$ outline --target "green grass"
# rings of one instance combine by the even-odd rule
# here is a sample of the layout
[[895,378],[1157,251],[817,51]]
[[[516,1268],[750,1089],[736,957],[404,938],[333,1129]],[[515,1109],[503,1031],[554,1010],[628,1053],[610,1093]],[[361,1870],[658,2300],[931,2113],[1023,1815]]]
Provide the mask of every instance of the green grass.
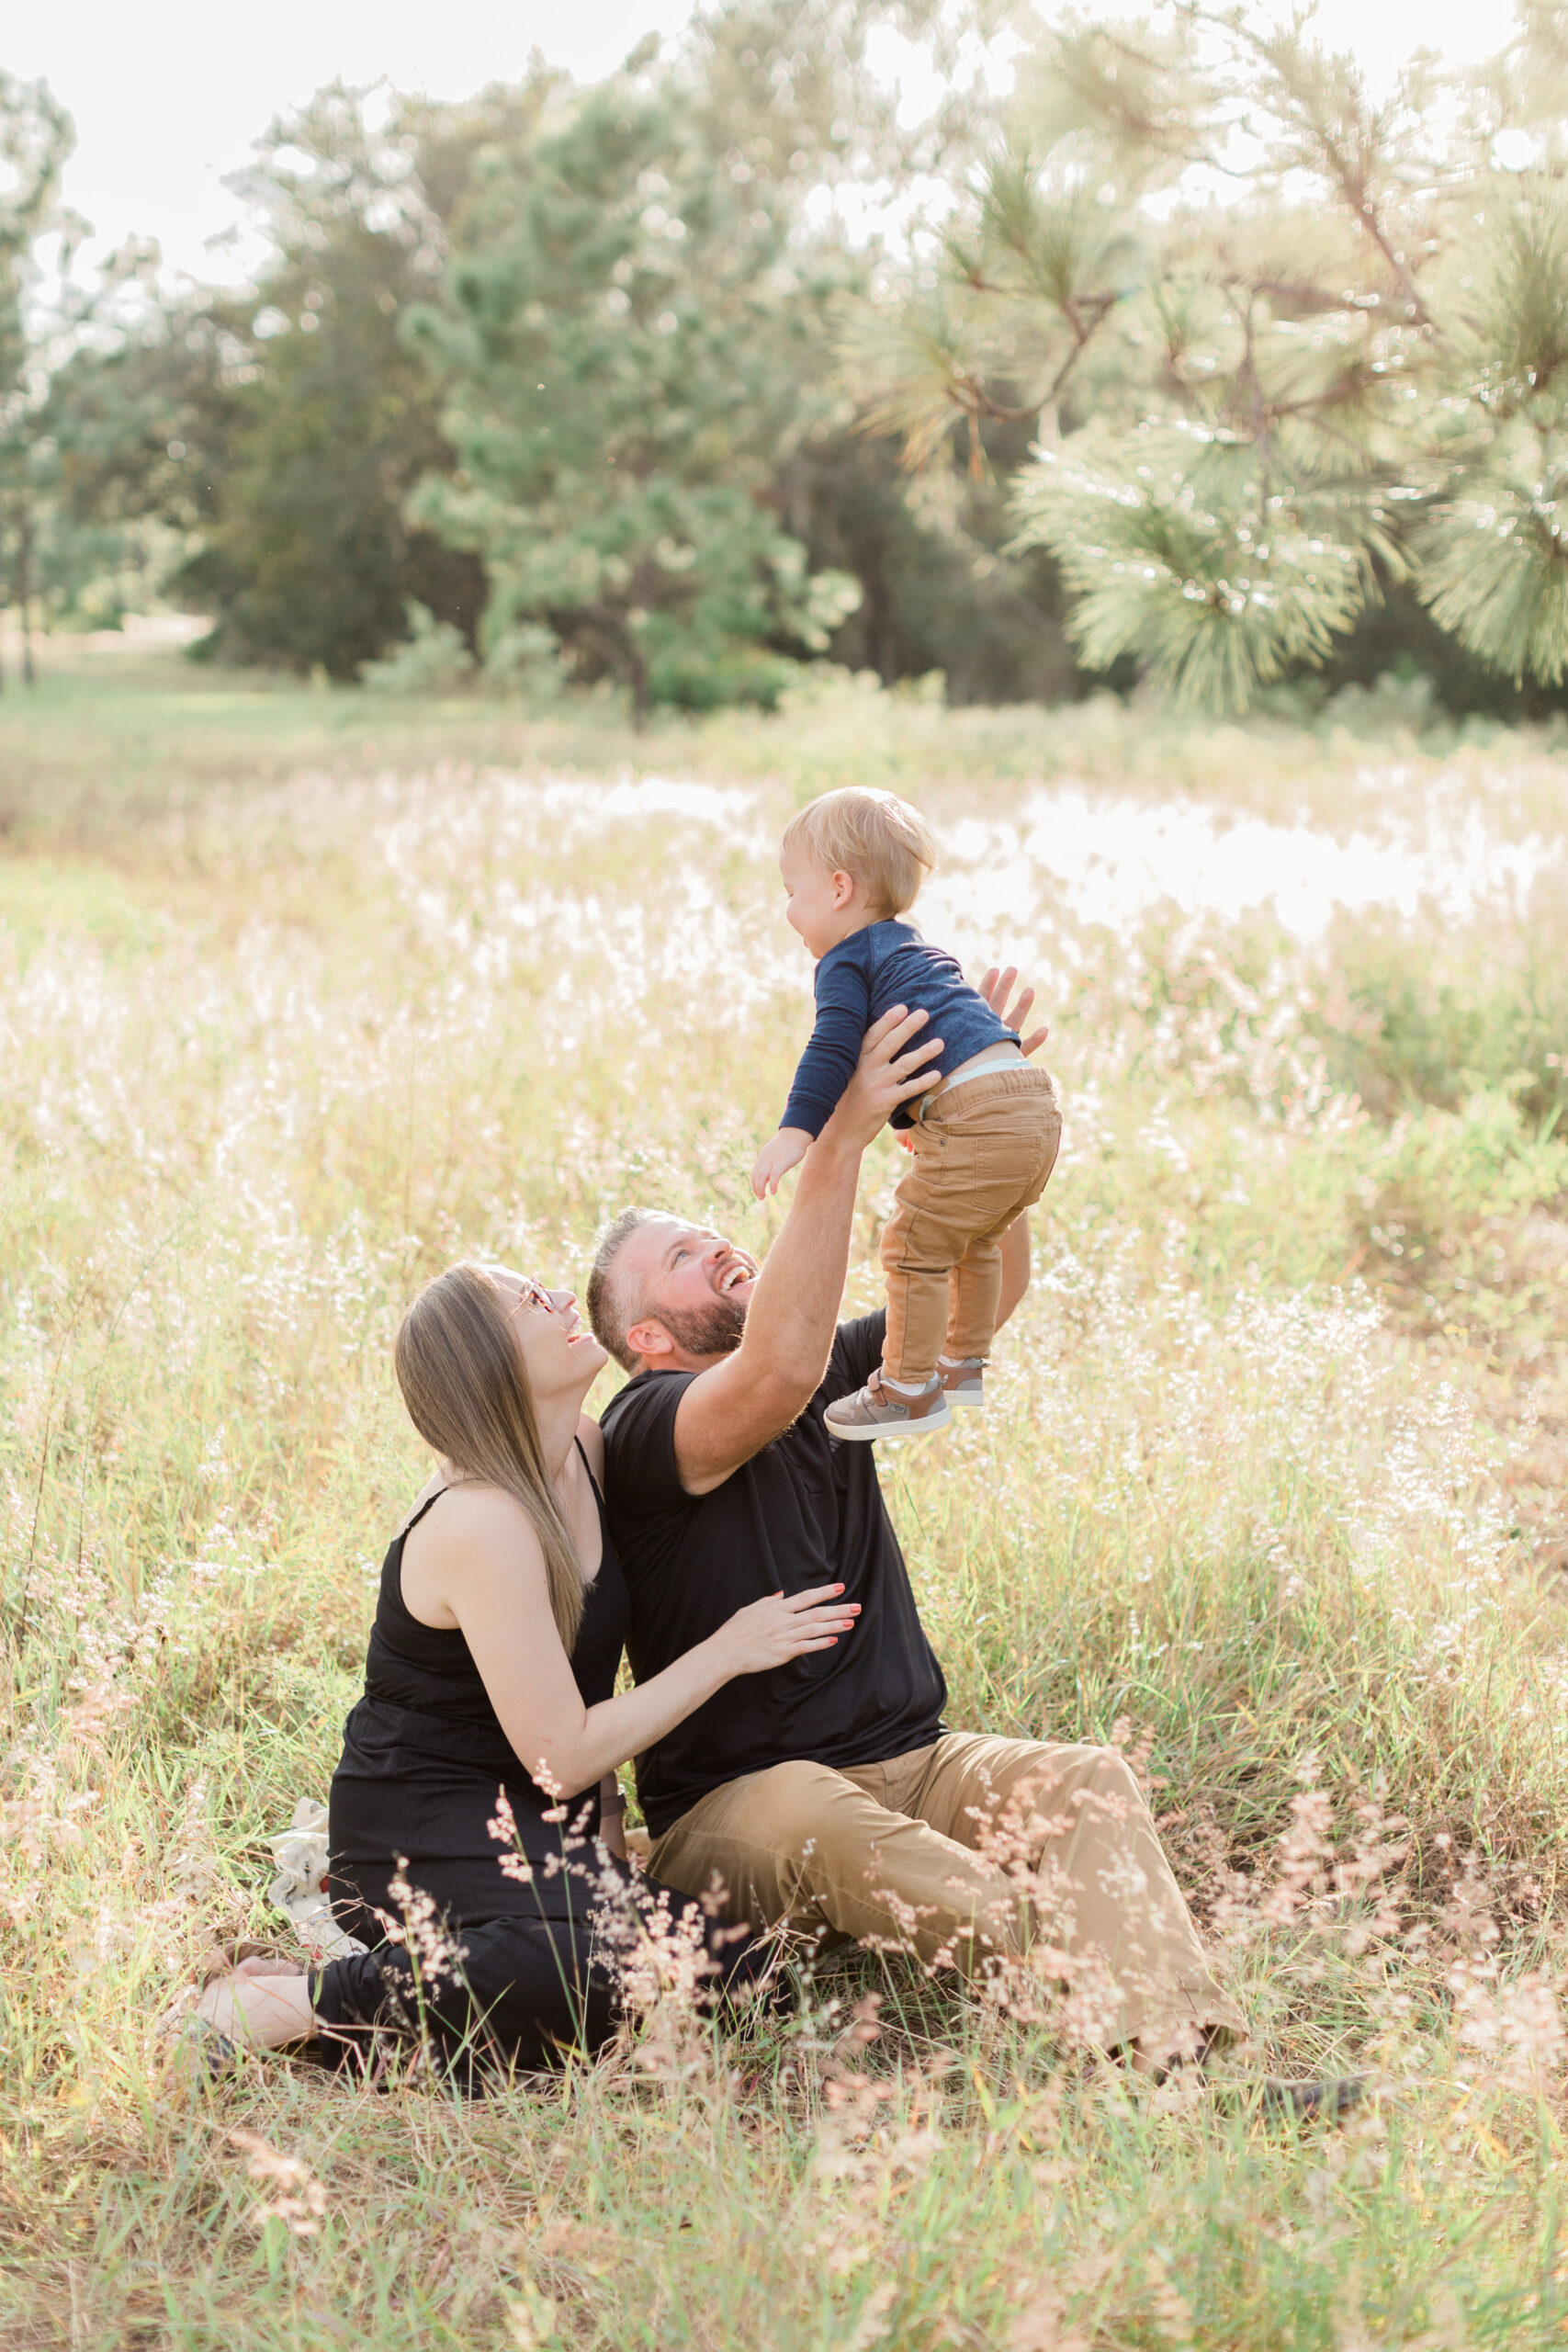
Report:
[[1552,727],[1511,735],[1492,721],[1448,722],[1417,689],[1347,690],[1322,707],[1283,690],[1248,724],[1178,720],[1163,704],[1100,694],[1077,706],[946,708],[926,681],[888,691],[823,664],[770,715],[737,708],[697,718],[660,710],[638,735],[612,690],[536,707],[478,691],[434,696],[315,684],[262,672],[218,672],[133,639],[118,650],[62,637],[43,642],[35,690],[16,684],[13,650],[0,702],[0,829],[26,838],[66,834],[88,847],[103,823],[153,820],[222,787],[467,763],[592,775],[615,772],[778,781],[796,798],[850,780],[903,789],[935,785],[968,802],[961,788],[1077,776],[1145,798],[1190,796],[1229,810],[1311,819],[1335,830],[1378,820],[1391,800],[1421,800],[1405,786],[1446,779],[1457,762],[1467,797],[1506,830],[1559,821],[1561,732]]
[[[1124,708],[963,713],[840,684],[772,721],[732,716],[630,738],[609,706],[529,715],[211,677],[171,660],[50,651],[36,696],[0,695],[0,1562],[6,1726],[0,1875],[0,2343],[33,2347],[427,2346],[1154,2352],[1154,2347],[1546,2346],[1568,2323],[1560,2196],[1565,1731],[1564,1147],[1552,1111],[1568,1035],[1562,763],[1549,741],[1439,741],[1399,716],[1205,732]],[[852,778],[899,782],[975,859],[961,870],[965,954],[1016,953],[1045,985],[1068,1141],[1037,1228],[1035,1283],[1000,1356],[992,1413],[897,1464],[887,1487],[961,1725],[1143,1741],[1170,1850],[1271,2064],[1365,2065],[1379,2096],[1346,2133],[1285,2141],[1174,2088],[1145,2098],[1012,2013],[868,1960],[826,1969],[798,2017],[721,2037],[665,2017],[637,2052],[469,2107],[411,2083],[359,2094],[276,2062],[213,2094],[169,2076],[156,2018],[215,1939],[267,1932],[265,1837],[329,1777],[359,1673],[381,1546],[423,1465],[389,1380],[389,1335],[414,1283],[468,1248],[577,1275],[597,1219],[633,1197],[698,1210],[758,1249],[777,1225],[744,1185],[808,1017],[807,978],[779,918],[770,844],[801,791]],[[1169,908],[1117,934],[1095,929],[1003,845],[1053,777],[1100,795],[1416,837],[1445,810],[1538,852],[1529,888],[1453,913],[1345,916],[1318,942]],[[898,1157],[868,1156],[851,1305],[876,1296],[874,1245]],[[744,787],[684,798],[638,776]]]

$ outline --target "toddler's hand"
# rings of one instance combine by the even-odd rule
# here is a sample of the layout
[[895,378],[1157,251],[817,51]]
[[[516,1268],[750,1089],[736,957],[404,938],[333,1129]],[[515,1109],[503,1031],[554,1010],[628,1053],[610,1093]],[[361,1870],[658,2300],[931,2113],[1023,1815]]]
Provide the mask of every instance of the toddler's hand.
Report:
[[751,1174],[751,1185],[755,1197],[760,1201],[776,1193],[781,1178],[803,1159],[813,1139],[806,1130],[781,1128],[759,1155]]

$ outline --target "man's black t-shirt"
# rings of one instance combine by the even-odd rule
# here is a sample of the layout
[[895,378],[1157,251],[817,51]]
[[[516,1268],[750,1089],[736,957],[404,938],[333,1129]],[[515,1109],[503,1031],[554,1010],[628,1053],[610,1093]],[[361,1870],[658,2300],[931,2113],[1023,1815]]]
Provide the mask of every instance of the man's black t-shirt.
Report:
[[798,1421],[708,1495],[694,1498],[680,1487],[673,1427],[680,1399],[694,1374],[653,1371],[637,1375],[612,1401],[604,1418],[610,1529],[630,1594],[628,1652],[637,1680],[649,1679],[717,1629],[737,1609],[764,1595],[841,1580],[863,1614],[837,1645],[762,1674],[737,1677],[637,1760],[638,1795],[651,1832],[660,1836],[707,1791],[740,1776],[795,1758],[840,1767],[885,1760],[933,1742],[941,1734],[946,1685],[920,1625],[905,1564],[882,1500],[871,1444],[831,1441],[822,1422],[826,1406],[861,1386],[880,1361],[886,1317],[881,1312],[839,1327],[826,1378]]

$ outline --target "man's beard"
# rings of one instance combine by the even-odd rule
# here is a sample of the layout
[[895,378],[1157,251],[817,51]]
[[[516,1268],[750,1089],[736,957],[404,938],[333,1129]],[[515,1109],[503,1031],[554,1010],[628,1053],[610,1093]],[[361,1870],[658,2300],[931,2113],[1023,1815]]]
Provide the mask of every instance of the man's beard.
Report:
[[673,1310],[660,1306],[656,1317],[669,1335],[684,1352],[696,1356],[728,1354],[738,1350],[744,1333],[747,1304],[730,1295],[716,1297],[707,1306],[688,1310]]

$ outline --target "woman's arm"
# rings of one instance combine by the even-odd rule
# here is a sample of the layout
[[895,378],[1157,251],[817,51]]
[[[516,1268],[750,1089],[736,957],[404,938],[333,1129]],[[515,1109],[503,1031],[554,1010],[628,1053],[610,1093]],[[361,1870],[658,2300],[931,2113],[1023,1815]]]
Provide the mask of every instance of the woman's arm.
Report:
[[796,1595],[773,1594],[751,1604],[660,1673],[635,1689],[586,1708],[549,1609],[542,1550],[521,1505],[496,1488],[450,1490],[439,1512],[423,1523],[422,1593],[437,1594],[461,1627],[510,1746],[537,1783],[557,1796],[575,1796],[665,1735],[736,1675],[762,1671],[832,1645],[854,1626],[860,1605],[841,1601],[842,1585],[825,1585]]

